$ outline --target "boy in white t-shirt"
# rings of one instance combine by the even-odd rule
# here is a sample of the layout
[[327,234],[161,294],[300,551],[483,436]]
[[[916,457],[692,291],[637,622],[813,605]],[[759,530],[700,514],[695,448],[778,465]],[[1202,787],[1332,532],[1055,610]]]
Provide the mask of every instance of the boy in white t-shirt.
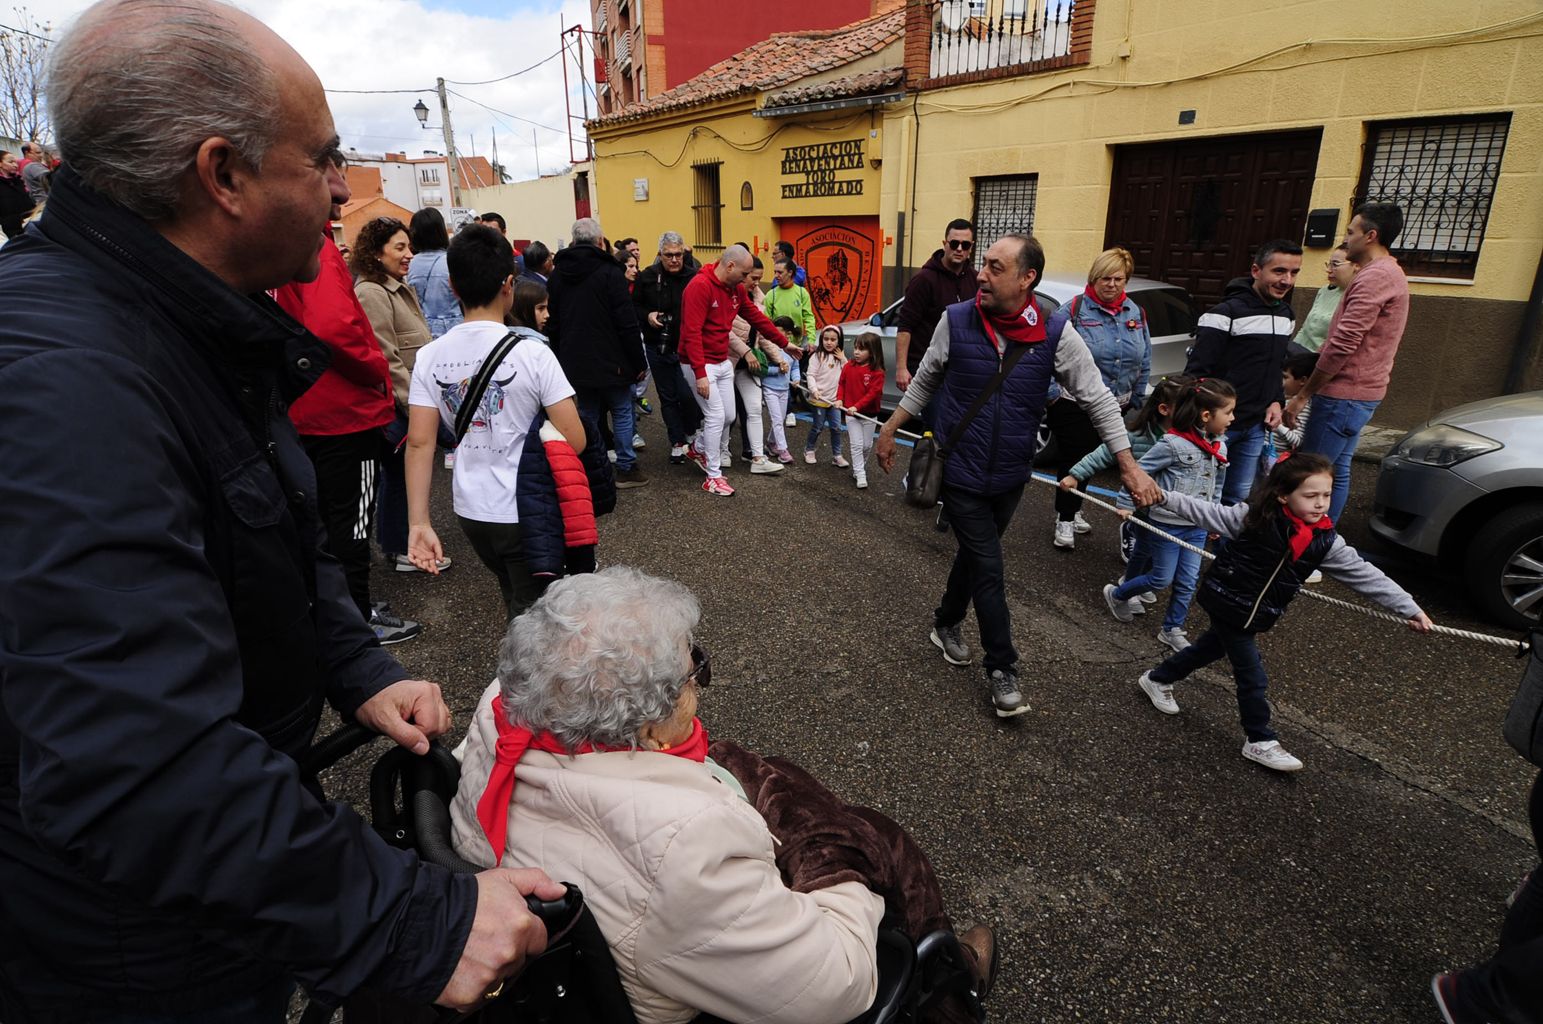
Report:
[[[511,620],[538,597],[548,581],[535,579],[526,563],[517,502],[520,459],[533,423],[541,410],[577,453],[583,451],[587,440],[569,382],[548,345],[534,331],[519,331],[529,339],[514,344],[497,368],[457,449],[452,488],[454,509],[464,532],[483,564],[496,576]],[[447,253],[450,284],[465,309],[464,321],[419,350],[411,380],[406,460],[409,524],[409,559],[430,573],[444,552],[430,521],[429,498],[438,425],[442,420],[451,430],[477,370],[510,331],[504,324],[513,302],[515,267],[511,244],[493,228],[474,224],[458,232]]]

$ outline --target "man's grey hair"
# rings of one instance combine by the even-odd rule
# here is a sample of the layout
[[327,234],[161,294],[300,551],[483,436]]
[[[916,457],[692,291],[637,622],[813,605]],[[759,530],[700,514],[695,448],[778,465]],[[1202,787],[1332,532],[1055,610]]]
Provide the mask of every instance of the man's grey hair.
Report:
[[734,244],[726,248],[720,258],[720,263],[727,265],[751,264],[752,258],[750,251],[744,245]]
[[585,217],[574,222],[571,233],[571,244],[576,245],[584,245],[601,246],[603,235],[599,222],[595,218]]
[[678,245],[684,248],[684,241],[682,236],[678,232],[672,231],[666,231],[661,234],[658,246],[658,250],[662,252],[667,245]]
[[66,162],[95,190],[149,221],[166,219],[175,212],[184,177],[202,143],[213,136],[228,139],[247,163],[257,170],[281,131],[279,86],[275,73],[260,60],[232,17],[234,9],[216,0],[107,0],[88,10],[52,48],[47,75],[47,94],[57,146]]
[[504,708],[511,722],[536,732],[551,731],[570,751],[587,742],[605,746],[634,747],[643,726],[670,718],[687,680],[683,653],[701,616],[698,601],[685,586],[620,565],[596,573],[571,576],[555,582],[535,604],[511,623],[500,650],[498,669]]

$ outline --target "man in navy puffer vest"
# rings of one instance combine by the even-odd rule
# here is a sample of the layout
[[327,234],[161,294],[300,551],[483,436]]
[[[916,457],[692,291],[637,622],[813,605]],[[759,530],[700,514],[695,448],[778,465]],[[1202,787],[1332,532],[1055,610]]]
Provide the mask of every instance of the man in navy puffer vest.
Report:
[[[1010,717],[1030,710],[1018,685],[1000,542],[1033,471],[1036,436],[1052,379],[1087,412],[1104,442],[1116,454],[1123,483],[1142,507],[1156,500],[1158,489],[1133,459],[1118,403],[1109,391],[1085,343],[1063,318],[1050,333],[1032,291],[1043,272],[1044,253],[1036,238],[1012,233],[1001,238],[986,252],[975,299],[948,306],[897,411],[887,421],[874,449],[880,464],[888,473],[895,461],[895,432],[936,398],[936,440],[948,450],[941,497],[959,546],[942,600],[935,612],[931,639],[951,665],[968,665],[972,656],[958,628],[973,601],[985,652],[983,662],[997,716]],[[956,444],[949,445],[954,431],[1001,368],[1011,345],[1027,345],[997,390],[964,428]]]

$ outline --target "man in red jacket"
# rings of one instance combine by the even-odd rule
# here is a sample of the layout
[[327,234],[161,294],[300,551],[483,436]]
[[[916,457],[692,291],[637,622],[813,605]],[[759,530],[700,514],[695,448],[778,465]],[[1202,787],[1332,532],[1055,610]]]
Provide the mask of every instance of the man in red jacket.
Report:
[[[394,410],[388,364],[354,292],[353,281],[344,259],[329,235],[324,235],[320,255],[320,273],[312,283],[290,283],[273,292],[277,303],[330,349],[330,366],[310,389],[294,401],[288,413],[315,468],[319,511],[328,535],[328,551],[342,563],[351,596],[383,645],[410,640],[422,630],[419,623],[397,617],[386,604],[372,605],[369,586],[371,522],[383,443],[381,428],[393,420]],[[331,219],[340,219],[340,205],[333,205]]]
[[796,360],[800,354],[749,296],[742,283],[752,268],[752,257],[745,245],[729,245],[718,262],[706,266],[687,284],[682,297],[679,351],[682,373],[694,391],[705,421],[688,451],[688,457],[707,473],[702,490],[723,497],[736,493],[721,473],[720,460],[723,435],[735,418],[734,364],[729,357],[730,328],[736,316],[745,318],[761,335],[771,337]]

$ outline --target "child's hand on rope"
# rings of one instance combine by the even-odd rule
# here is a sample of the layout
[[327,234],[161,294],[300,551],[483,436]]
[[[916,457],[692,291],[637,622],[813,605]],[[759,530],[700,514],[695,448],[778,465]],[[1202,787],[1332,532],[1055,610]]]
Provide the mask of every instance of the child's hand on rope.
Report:
[[1073,491],[1077,489],[1079,481],[1071,475],[1067,475],[1059,481],[1059,486],[1062,490],[1069,491]]
[[1416,615],[1406,621],[1410,629],[1418,633],[1428,633],[1432,631],[1434,624],[1427,614],[1421,611]]

